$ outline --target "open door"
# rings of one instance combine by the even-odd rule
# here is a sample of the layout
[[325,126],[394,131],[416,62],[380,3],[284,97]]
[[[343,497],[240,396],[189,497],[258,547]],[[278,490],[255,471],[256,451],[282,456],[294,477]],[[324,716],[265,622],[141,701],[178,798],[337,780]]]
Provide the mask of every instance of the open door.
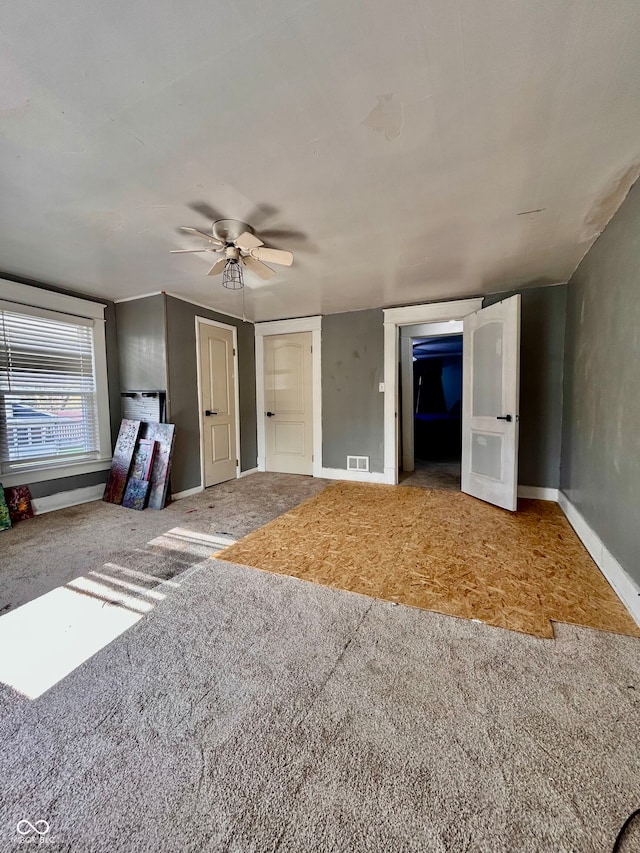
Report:
[[518,450],[519,416],[520,295],[516,295],[463,318],[463,407],[462,430],[462,491],[475,497],[512,511],[517,510]]

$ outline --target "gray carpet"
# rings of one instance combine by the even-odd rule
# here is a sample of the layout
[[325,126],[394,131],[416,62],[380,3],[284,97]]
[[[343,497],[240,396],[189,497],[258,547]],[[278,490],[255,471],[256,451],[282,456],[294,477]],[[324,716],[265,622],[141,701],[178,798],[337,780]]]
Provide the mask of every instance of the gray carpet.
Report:
[[[640,643],[633,639],[558,624],[556,640],[547,641],[203,558],[196,539],[178,558],[156,545],[120,553],[120,567],[148,577],[146,589],[167,594],[146,616],[37,699],[30,701],[7,687],[0,688],[0,850],[17,850],[19,820],[48,820],[50,849],[74,851],[415,851],[532,851],[611,851],[616,832],[629,812],[640,805]],[[622,850],[640,850],[640,827],[633,828]],[[220,524],[202,517],[201,533]]]
[[[221,534],[238,539],[324,489],[330,481],[303,476],[274,474],[256,474],[216,486],[196,495],[170,504],[163,511],[147,510],[139,512],[99,501],[49,513],[18,523],[10,530],[0,532],[0,613],[6,612],[69,581],[106,561],[117,562],[136,549],[146,550],[148,541],[170,529],[177,527],[210,535]],[[188,563],[193,562],[190,550],[185,557]]]
[[460,491],[461,485],[461,461],[429,461],[416,459],[414,472],[401,472],[400,478],[400,485],[441,490],[449,490]]

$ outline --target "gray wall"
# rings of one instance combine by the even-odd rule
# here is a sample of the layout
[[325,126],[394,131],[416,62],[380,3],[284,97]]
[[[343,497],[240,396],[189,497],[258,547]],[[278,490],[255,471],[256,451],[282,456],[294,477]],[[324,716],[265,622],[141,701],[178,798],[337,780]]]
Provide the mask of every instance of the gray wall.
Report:
[[[518,481],[520,485],[555,488],[560,486],[560,467],[562,424],[564,343],[567,291],[567,285],[521,290],[520,422],[519,455],[519,470]],[[485,307],[512,295],[512,292],[488,295],[482,303]]]
[[[44,284],[17,276],[0,273],[0,278],[35,287],[75,297],[82,298],[105,305],[105,330],[108,388],[112,441],[115,446],[120,422],[120,391],[118,361],[118,345],[116,315],[116,307],[112,301],[51,285]],[[55,479],[29,484],[30,492],[33,498],[45,497],[61,492],[95,485],[106,482],[108,470]]]
[[326,315],[322,320],[322,401],[323,423],[323,467],[346,469],[346,455],[366,455],[370,457],[370,471],[383,472],[383,449],[384,420],[383,415],[383,396],[378,389],[379,382],[383,381],[384,348],[383,313],[381,309]]
[[41,498],[57,494],[61,492],[70,491],[91,486],[105,484],[108,477],[109,469],[102,471],[98,471],[79,475],[55,479],[32,484],[29,485],[30,493],[32,498]]
[[[167,390],[164,295],[159,294],[154,296],[119,303],[115,306],[118,336],[120,382],[122,390]],[[120,408],[117,417],[120,418]]]
[[565,356],[564,411],[562,446],[561,487],[613,555],[636,581],[640,582],[640,183],[636,183],[615,216],[583,260],[569,283]]
[[[116,309],[115,303],[105,301],[105,328],[108,383],[112,443],[112,447],[115,447],[120,425],[120,396],[119,363]],[[106,482],[106,472],[104,481]]]
[[[323,462],[324,467],[346,468],[346,454],[370,455],[371,471],[383,472],[383,395],[378,392],[378,383],[383,380],[384,343],[383,336],[383,311],[379,309],[324,316],[322,324]],[[567,286],[522,290],[522,312],[519,483],[523,485],[558,488],[560,484],[564,339]],[[500,293],[485,297],[484,306],[507,298],[512,293]]]
[[172,493],[180,492],[198,486],[201,482],[195,322],[195,317],[199,316],[234,326],[238,329],[238,352],[240,415],[240,456],[241,470],[253,469],[257,463],[256,393],[255,380],[255,342],[253,325],[171,297],[166,296],[167,315],[168,397],[169,420],[176,424],[176,440],[171,478]]

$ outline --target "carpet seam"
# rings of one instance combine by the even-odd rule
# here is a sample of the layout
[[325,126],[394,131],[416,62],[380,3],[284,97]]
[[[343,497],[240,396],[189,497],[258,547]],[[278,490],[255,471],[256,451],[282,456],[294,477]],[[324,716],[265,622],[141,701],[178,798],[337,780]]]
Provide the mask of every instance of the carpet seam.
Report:
[[377,599],[373,598],[354,630],[352,635],[348,639],[343,647],[331,669],[314,695],[306,710],[306,712],[296,725],[297,729],[307,718],[312,708],[339,666],[351,644],[355,638],[361,627],[371,610]]
[[[317,700],[336,671],[375,603],[377,599],[372,599],[356,626],[352,634],[347,640],[333,665],[307,707],[306,712],[296,725],[296,729],[300,727],[308,717]],[[309,776],[310,765],[308,765],[301,771],[301,777],[295,789],[291,798],[291,804],[295,801],[302,787]],[[291,820],[289,819],[276,840],[272,853],[277,853],[288,830],[291,824]]]

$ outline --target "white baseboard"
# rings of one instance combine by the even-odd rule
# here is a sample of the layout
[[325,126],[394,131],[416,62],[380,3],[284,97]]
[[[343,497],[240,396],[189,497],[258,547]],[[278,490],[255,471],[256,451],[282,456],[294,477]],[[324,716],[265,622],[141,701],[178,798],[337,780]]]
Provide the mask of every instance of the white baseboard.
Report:
[[606,579],[638,625],[640,626],[640,587],[628,574],[619,562],[615,559],[602,540],[564,493],[560,490],[558,502],[569,522]]
[[32,499],[32,506],[35,514],[38,515],[76,505],[101,499],[104,493],[105,484],[98,484],[96,485],[60,492],[49,496]]
[[253,474],[259,472],[260,469],[257,467],[253,467],[255,468],[244,470],[246,471],[241,471],[238,476],[239,478],[243,478],[245,477]]
[[320,469],[320,477],[329,479],[353,481],[358,482],[381,483],[386,483],[385,473],[349,471],[345,469],[325,468]]
[[186,490],[176,493],[171,494],[171,500],[178,500],[189,497],[193,495],[197,494],[203,491],[202,485]]
[[518,497],[558,502],[559,490],[554,488],[543,487],[519,486],[517,491]]

